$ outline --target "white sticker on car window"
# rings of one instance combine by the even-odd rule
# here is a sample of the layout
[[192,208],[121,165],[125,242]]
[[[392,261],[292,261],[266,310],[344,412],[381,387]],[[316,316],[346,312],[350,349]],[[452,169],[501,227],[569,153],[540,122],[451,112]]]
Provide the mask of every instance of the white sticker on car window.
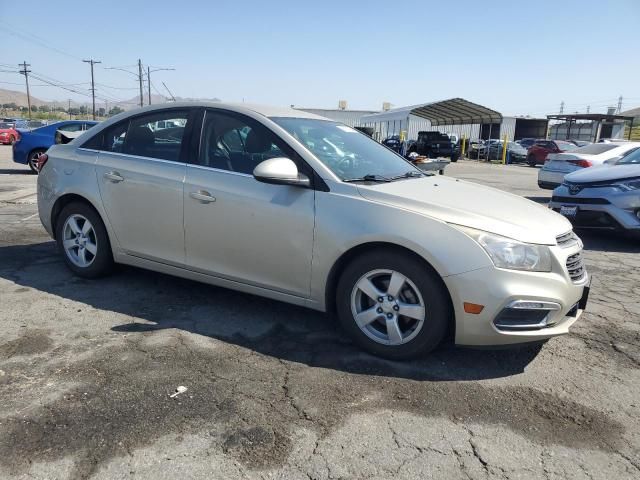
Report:
[[337,128],[345,132],[351,133],[355,133],[357,131],[350,127],[343,125],[337,125]]

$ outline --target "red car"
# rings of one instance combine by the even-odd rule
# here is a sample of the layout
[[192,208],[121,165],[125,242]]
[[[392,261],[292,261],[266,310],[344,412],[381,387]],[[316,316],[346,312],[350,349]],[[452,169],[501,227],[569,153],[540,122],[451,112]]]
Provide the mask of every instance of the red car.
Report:
[[536,140],[534,144],[527,150],[527,164],[532,167],[544,164],[548,154],[553,153],[558,153],[570,151],[579,148],[573,143],[568,141],[556,140]]
[[20,138],[20,134],[15,128],[13,124],[9,123],[2,122],[0,125],[0,143],[6,145],[12,145]]

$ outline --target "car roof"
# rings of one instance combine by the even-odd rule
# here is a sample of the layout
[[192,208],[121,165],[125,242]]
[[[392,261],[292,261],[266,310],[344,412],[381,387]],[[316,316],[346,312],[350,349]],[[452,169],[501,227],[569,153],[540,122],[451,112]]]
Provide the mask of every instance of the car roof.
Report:
[[283,107],[246,103],[207,102],[201,101],[183,101],[158,104],[129,110],[118,115],[119,118],[125,118],[132,115],[170,108],[182,108],[186,107],[190,108],[197,107],[223,109],[243,113],[250,111],[270,118],[277,117],[302,118],[328,120],[327,118],[314,114],[288,107]]

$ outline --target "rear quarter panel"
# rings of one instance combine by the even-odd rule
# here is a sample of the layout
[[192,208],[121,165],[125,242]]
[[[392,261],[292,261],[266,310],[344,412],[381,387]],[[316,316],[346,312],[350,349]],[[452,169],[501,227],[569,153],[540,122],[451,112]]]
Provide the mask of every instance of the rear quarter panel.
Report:
[[100,215],[106,226],[110,238],[113,244],[114,238],[102,206],[95,170],[95,165],[98,155],[97,151],[74,148],[70,145],[55,145],[48,151],[49,159],[38,176],[37,188],[38,208],[40,218],[43,225],[50,235],[54,236],[55,226],[52,222],[53,209],[56,201],[65,195],[74,194],[83,198],[91,204]]

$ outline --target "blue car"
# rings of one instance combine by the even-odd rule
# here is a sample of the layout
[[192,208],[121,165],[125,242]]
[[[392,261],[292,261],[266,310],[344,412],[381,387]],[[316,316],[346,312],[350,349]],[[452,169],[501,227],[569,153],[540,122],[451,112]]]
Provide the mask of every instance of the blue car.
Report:
[[74,132],[88,130],[99,122],[80,120],[70,120],[55,123],[29,131],[21,131],[20,139],[13,145],[13,162],[28,165],[33,172],[37,174],[36,163],[36,159],[39,154],[44,152],[55,143],[55,136],[57,131]]

